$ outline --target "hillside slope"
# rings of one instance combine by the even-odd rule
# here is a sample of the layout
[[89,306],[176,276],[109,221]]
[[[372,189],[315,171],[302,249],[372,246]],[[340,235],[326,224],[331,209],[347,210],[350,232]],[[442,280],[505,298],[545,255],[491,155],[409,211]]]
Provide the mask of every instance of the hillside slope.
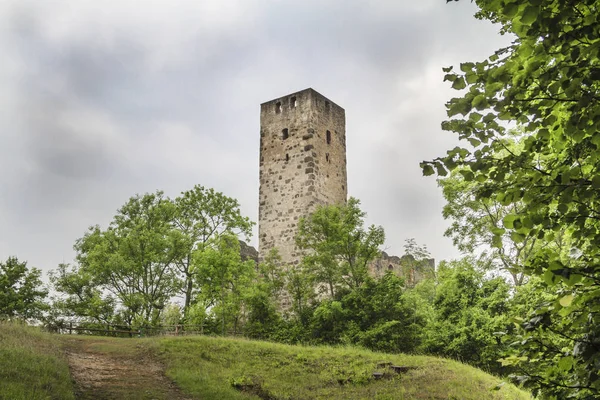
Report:
[[[422,356],[392,355],[351,348],[312,347],[294,346],[247,340],[195,336],[140,339],[125,339],[71,335],[56,336],[23,326],[0,323],[0,399],[71,399],[75,397],[68,366],[63,351],[68,351],[72,362],[75,355],[86,362],[105,361],[107,371],[86,368],[94,374],[94,380],[83,397],[81,388],[91,382],[78,382],[77,365],[70,365],[80,398],[141,399],[182,398],[210,400],[245,399],[295,400],[308,399],[391,399],[520,400],[531,399],[530,395],[508,384],[479,370],[454,361]],[[393,369],[393,365],[403,367],[399,374]]]
[[[185,391],[202,399],[246,399],[250,398],[273,399],[417,399],[504,400],[531,399],[529,394],[480,370],[454,361],[423,356],[391,355],[350,348],[312,347],[293,346],[246,340],[203,337],[160,338],[154,344],[167,365],[167,375]],[[407,371],[399,373],[395,372],[391,365],[407,367]],[[381,377],[374,377],[373,372],[383,373]]]

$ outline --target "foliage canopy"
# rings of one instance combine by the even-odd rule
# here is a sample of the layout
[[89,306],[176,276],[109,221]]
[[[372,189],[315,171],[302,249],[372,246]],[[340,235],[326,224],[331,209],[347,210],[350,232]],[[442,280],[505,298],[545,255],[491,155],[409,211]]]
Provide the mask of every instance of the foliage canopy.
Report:
[[35,268],[29,269],[26,262],[21,262],[15,257],[10,257],[4,262],[0,262],[0,318],[38,319],[42,316],[42,312],[48,309],[48,305],[43,300],[49,292],[44,288],[40,279],[41,271]]
[[[445,78],[461,95],[447,103],[449,120],[441,124],[444,130],[455,132],[469,144],[449,150],[447,155],[422,164],[424,175],[445,175],[459,166],[465,181],[478,182],[477,198],[483,201],[494,200],[506,205],[519,204],[523,206],[502,217],[504,227],[515,230],[511,238],[517,243],[534,238],[549,244],[559,231],[570,235],[572,252],[568,257],[552,246],[540,246],[521,265],[527,273],[539,276],[560,295],[557,300],[539,307],[522,325],[522,345],[511,361],[524,371],[517,377],[550,396],[587,398],[600,395],[600,311],[600,140],[600,1],[554,0],[550,1],[480,0],[478,17],[500,24],[502,32],[515,36],[511,46],[497,50],[488,60],[461,63],[459,72],[445,67]],[[544,360],[535,372],[527,369],[527,360]],[[558,347],[550,331],[559,332],[564,337]],[[518,134],[509,134],[513,126],[518,128]]]

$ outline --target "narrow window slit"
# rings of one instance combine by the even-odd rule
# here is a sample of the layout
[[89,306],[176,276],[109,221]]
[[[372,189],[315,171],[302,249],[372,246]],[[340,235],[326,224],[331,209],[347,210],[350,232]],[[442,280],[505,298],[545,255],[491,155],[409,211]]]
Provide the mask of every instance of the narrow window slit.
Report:
[[282,107],[281,102],[277,102],[275,106],[275,110],[277,114],[281,113],[282,109]]
[[288,128],[284,128],[282,131],[282,139],[284,140],[288,138],[289,137],[289,133]]
[[331,133],[328,129],[326,132],[326,140],[327,144],[331,144]]

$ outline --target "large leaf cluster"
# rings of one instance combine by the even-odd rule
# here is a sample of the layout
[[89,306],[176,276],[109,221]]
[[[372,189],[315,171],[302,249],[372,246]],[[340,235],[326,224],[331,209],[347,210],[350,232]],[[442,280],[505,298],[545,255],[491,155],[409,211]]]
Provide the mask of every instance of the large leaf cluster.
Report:
[[[93,226],[75,244],[78,266],[61,265],[52,275],[54,286],[62,296],[54,303],[64,316],[74,316],[96,322],[144,325],[160,324],[162,313],[174,296],[182,293],[184,300],[183,310],[186,317],[195,302],[195,315],[207,315],[207,308],[216,306],[215,292],[219,292],[237,276],[230,277],[242,265],[237,234],[250,235],[252,223],[240,214],[238,201],[213,190],[198,185],[175,199],[170,199],[159,191],[131,197],[118,211],[107,228]],[[240,307],[237,302],[219,302],[221,315],[238,315]],[[219,299],[231,298],[231,284]],[[209,279],[213,273],[221,279]],[[236,288],[233,292],[236,299],[239,292]]]
[[[524,380],[551,396],[584,398],[600,394],[600,247],[600,2],[596,0],[527,0],[476,1],[481,9],[479,16],[500,24],[503,31],[514,36],[514,42],[483,61],[462,63],[458,71],[446,67],[445,80],[462,93],[447,104],[449,119],[442,124],[443,129],[457,133],[468,144],[451,149],[445,156],[422,164],[424,174],[445,175],[460,165],[466,180],[480,183],[477,197],[482,200],[493,199],[507,205],[518,203],[524,207],[503,217],[503,226],[514,231],[512,239],[519,243],[531,237],[547,243],[555,239],[557,232],[566,232],[572,240],[572,254],[568,258],[550,246],[540,246],[522,266],[528,273],[543,277],[545,284],[560,292],[562,301],[539,308],[523,326],[525,331],[520,355],[516,355],[515,363],[522,363]],[[560,333],[567,342],[558,347],[551,345],[555,334],[543,335],[551,329]],[[524,361],[536,359],[537,371],[528,370]],[[558,356],[574,362],[565,361],[557,368],[554,364]],[[519,135],[508,135],[513,127],[518,127]],[[544,344],[532,349],[529,345],[540,341]]]
[[428,353],[458,359],[473,365],[498,373],[505,373],[497,360],[502,355],[505,348],[498,336],[498,332],[505,331],[508,325],[508,303],[510,286],[500,277],[489,278],[473,259],[465,258],[449,262],[442,262],[438,268],[433,298],[430,304],[432,311],[423,330],[423,338],[420,350]]
[[39,269],[33,268],[28,268],[26,262],[19,261],[17,257],[10,257],[5,261],[0,263],[0,318],[36,319],[41,317],[43,312],[49,308],[44,300],[49,291],[43,285],[40,279],[41,273]]
[[385,237],[383,227],[372,225],[365,229],[364,224],[365,213],[359,209],[360,201],[351,197],[345,205],[331,205],[318,207],[311,215],[300,220],[296,240],[298,247],[304,251],[303,263],[312,273],[317,283],[324,284],[332,299],[339,288],[357,288],[364,282],[367,276],[369,263],[380,253],[379,247],[383,244]]

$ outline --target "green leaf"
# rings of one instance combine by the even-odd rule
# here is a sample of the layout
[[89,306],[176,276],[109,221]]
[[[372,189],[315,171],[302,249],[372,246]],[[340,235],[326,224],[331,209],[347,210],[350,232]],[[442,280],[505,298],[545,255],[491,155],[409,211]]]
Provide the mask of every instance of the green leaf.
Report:
[[437,172],[438,175],[442,176],[446,176],[448,173],[448,172],[445,167],[441,163],[437,162],[435,164],[435,168]]
[[474,175],[472,171],[468,170],[461,170],[460,173],[462,174],[466,182],[474,180]]
[[462,77],[457,77],[459,78],[455,79],[452,85],[452,88],[458,90],[460,90],[466,88],[466,84],[464,78]]
[[553,285],[555,281],[555,277],[554,273],[550,270],[546,270],[543,274],[542,278],[545,283],[549,285]]
[[595,175],[592,179],[591,184],[592,182],[592,187],[595,189],[600,189],[600,175]]
[[491,229],[491,230],[494,235],[503,235],[506,231],[505,229],[497,227],[495,227]]
[[520,19],[520,22],[525,25],[530,25],[534,22],[535,22],[538,16],[539,12],[539,7],[535,6],[527,6],[524,11]]
[[525,238],[525,236],[524,235],[517,232],[511,232],[510,236],[512,240],[516,243],[520,243],[524,242]]
[[565,283],[570,286],[576,285],[578,283],[582,281],[583,277],[582,275],[576,274],[571,274],[568,279]]
[[465,72],[466,73],[472,71],[475,65],[471,62],[466,62],[468,63],[461,63],[460,66],[461,71]]
[[421,167],[423,172],[423,176],[429,176],[433,175],[435,171],[434,170],[432,166],[428,164],[422,164]]
[[518,4],[514,3],[510,3],[506,5],[503,11],[504,15],[510,19],[512,19],[517,13],[519,8]]
[[570,294],[563,297],[559,300],[560,305],[564,307],[569,307],[571,304],[573,300],[574,296],[571,294]]
[[468,84],[473,84],[477,82],[478,80],[478,76],[476,73],[472,72],[467,72],[465,76],[465,78]]
[[517,216],[512,214],[508,214],[510,215],[506,215],[503,219],[503,223],[504,227],[509,229],[513,229],[514,225],[513,225],[515,220],[517,219]]
[[558,363],[558,367],[563,371],[567,371],[571,370],[572,366],[573,366],[574,360],[572,356],[566,356],[568,357],[563,357]]
[[482,110],[486,108],[487,100],[486,96],[482,94],[476,96],[475,97],[472,102],[472,106],[478,110]]

